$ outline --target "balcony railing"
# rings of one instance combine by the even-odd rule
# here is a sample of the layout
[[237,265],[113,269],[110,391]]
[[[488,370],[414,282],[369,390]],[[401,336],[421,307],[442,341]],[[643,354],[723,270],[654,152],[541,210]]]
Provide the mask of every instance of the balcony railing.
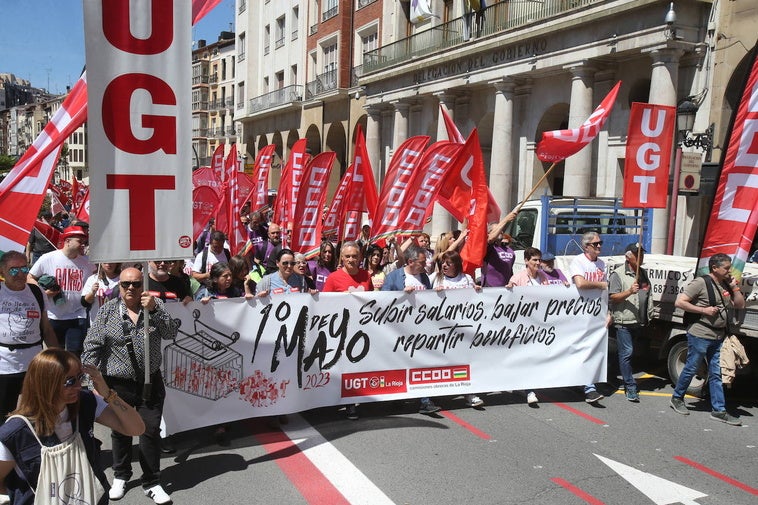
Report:
[[313,24],[315,25],[311,25],[309,29],[309,35],[313,35],[317,33],[318,31],[318,24]]
[[237,62],[241,62],[245,60],[245,53],[239,53],[237,57]]
[[359,9],[371,4],[372,3],[376,2],[378,0],[358,0],[357,7],[358,5],[358,9]]
[[227,136],[235,136],[236,134],[236,130],[234,126],[227,126],[225,130],[226,137]]
[[246,9],[246,0],[241,0],[239,5],[238,14],[239,14],[243,13]]
[[218,82],[218,74],[211,74],[209,78],[209,83],[212,84],[217,84]]
[[209,80],[209,76],[207,75],[201,75],[199,76],[193,76],[192,84],[195,85],[204,84],[208,84]]
[[337,16],[338,12],[338,6],[335,6],[323,12],[322,17],[322,22]]
[[317,76],[315,80],[311,81],[306,84],[306,97],[309,98],[316,96],[331,90],[337,89],[338,85],[338,76],[337,71],[336,69],[328,71]]
[[225,99],[225,104],[226,108],[233,108],[234,103],[234,99],[231,97],[229,97]]
[[197,128],[199,129],[194,129],[192,130],[192,134],[193,138],[200,138],[207,137],[208,135],[208,129],[206,128]]
[[192,111],[208,110],[208,102],[206,101],[202,101],[198,102],[193,102],[192,105]]
[[291,34],[291,40],[293,40],[293,41],[298,39],[298,29],[294,29]]
[[264,46],[264,55],[266,55],[270,53],[270,44],[267,42]]
[[412,58],[421,57],[453,47],[476,38],[511,30],[596,3],[602,0],[553,0],[549,2],[524,2],[502,1],[488,6],[482,12],[475,15],[467,15],[365,53],[363,57],[362,74],[379,70],[407,61]]
[[275,49],[278,49],[284,46],[285,42],[285,38],[283,35],[282,37],[277,39],[275,42]]
[[[300,85],[291,85],[256,97],[249,100],[248,113],[255,113],[270,108],[294,102],[303,101],[304,86]],[[240,108],[240,103],[237,107]]]

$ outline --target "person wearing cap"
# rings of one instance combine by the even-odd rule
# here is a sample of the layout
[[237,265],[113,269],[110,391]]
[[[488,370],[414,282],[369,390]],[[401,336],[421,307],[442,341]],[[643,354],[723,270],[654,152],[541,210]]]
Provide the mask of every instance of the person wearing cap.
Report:
[[555,255],[550,252],[544,252],[542,255],[540,268],[545,275],[548,284],[561,284],[567,286],[571,285],[561,269],[555,268]]
[[513,265],[515,261],[515,251],[510,247],[511,237],[502,230],[508,223],[516,219],[516,212],[511,212],[502,218],[501,221],[491,227],[487,239],[488,241],[487,250],[482,268],[482,280],[481,285],[485,287],[503,287],[508,284],[513,274]]
[[643,329],[650,323],[653,313],[652,297],[650,295],[650,282],[646,271],[642,266],[645,250],[636,242],[626,247],[624,263],[613,268],[609,276],[609,297],[610,309],[616,336],[619,367],[623,380],[626,399],[632,402],[639,402],[639,396],[636,382],[632,372],[631,362],[633,351],[633,339],[642,337]]
[[49,280],[55,279],[55,283],[48,284],[44,291],[47,296],[46,304],[47,314],[60,345],[78,356],[81,352],[87,326],[86,309],[81,302],[81,293],[87,278],[94,273],[96,268],[82,252],[87,242],[87,234],[81,226],[70,226],[64,229],[62,236],[63,246],[59,249],[42,255],[31,268],[28,274],[28,282],[36,284],[44,276]]

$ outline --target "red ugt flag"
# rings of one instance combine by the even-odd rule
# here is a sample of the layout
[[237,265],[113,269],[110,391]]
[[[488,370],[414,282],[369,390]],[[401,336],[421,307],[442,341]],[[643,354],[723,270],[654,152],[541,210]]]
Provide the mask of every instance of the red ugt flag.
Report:
[[624,175],[623,207],[666,208],[668,178],[676,116],[676,107],[642,103],[633,103],[631,109],[628,130]]
[[577,128],[544,132],[542,139],[537,146],[537,156],[541,161],[558,162],[578,152],[593,140],[597,135],[609,116],[622,81],[619,81],[585,122]]

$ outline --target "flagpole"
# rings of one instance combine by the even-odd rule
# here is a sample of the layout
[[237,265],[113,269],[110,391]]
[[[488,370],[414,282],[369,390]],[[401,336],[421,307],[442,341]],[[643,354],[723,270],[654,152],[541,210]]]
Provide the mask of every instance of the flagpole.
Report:
[[553,162],[549,169],[545,173],[533,187],[527,195],[512,212],[517,214],[526,202],[534,193],[540,185],[549,175],[556,166],[558,162]]

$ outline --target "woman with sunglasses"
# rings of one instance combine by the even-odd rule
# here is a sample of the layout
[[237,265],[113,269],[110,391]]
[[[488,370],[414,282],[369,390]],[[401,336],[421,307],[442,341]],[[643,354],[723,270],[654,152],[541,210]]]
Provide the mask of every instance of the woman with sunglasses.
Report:
[[280,250],[276,256],[276,262],[277,270],[264,276],[257,284],[256,289],[256,295],[259,297],[265,297],[271,294],[297,293],[308,292],[314,295],[318,291],[309,289],[304,276],[295,272],[294,268],[296,264],[295,259],[295,255],[292,250],[284,248]]
[[[50,495],[44,484],[39,485],[42,458],[53,465],[54,474],[62,470],[66,474],[76,473],[88,475],[92,484],[84,487],[90,490],[91,503],[108,503],[108,485],[101,462],[100,443],[93,435],[93,422],[98,422],[122,433],[135,436],[144,433],[145,425],[136,410],[121,399],[116,392],[108,387],[100,371],[94,366],[82,365],[75,354],[53,347],[37,354],[30,364],[24,382],[19,406],[0,429],[0,476],[9,486],[11,504],[31,504],[37,502],[58,503],[58,499]],[[79,468],[74,465],[61,469],[61,459],[51,459],[40,450],[43,445],[47,447],[70,445],[67,450],[87,454],[79,462],[89,467]],[[85,373],[90,377],[97,394],[82,388],[81,383]],[[61,499],[69,489],[63,483],[54,490]],[[87,479],[79,479],[78,484],[87,483]]]
[[94,321],[99,309],[105,302],[118,296],[119,292],[118,288],[119,278],[121,270],[121,263],[101,263],[98,268],[97,272],[91,275],[86,281],[81,293],[81,302],[84,307],[88,309],[89,320],[90,324]]
[[206,304],[212,299],[217,299],[234,298],[244,296],[244,292],[233,284],[233,276],[228,264],[223,262],[213,264],[210,270],[210,276],[205,285],[199,289],[195,296],[195,300]]

